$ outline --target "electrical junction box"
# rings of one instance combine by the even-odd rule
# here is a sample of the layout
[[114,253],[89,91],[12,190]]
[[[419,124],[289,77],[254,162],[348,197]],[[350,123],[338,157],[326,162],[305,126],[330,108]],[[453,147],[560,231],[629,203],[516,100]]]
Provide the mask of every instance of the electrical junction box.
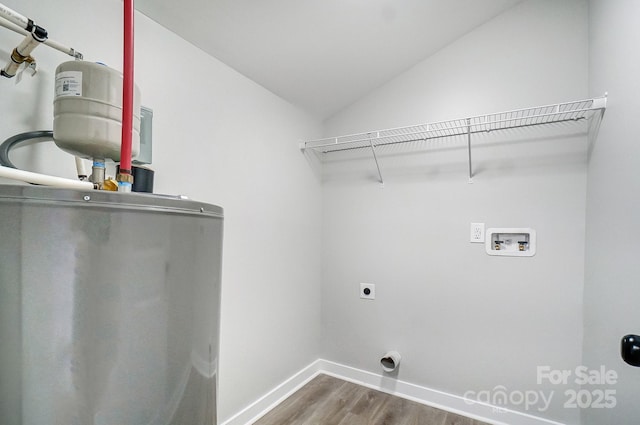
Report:
[[537,246],[536,241],[536,231],[530,228],[491,228],[486,231],[485,247],[487,254],[495,256],[505,256],[530,257],[535,255]]
[[137,165],[152,164],[152,130],[153,110],[144,106],[141,107],[140,132],[140,147],[139,154],[132,160],[133,164]]

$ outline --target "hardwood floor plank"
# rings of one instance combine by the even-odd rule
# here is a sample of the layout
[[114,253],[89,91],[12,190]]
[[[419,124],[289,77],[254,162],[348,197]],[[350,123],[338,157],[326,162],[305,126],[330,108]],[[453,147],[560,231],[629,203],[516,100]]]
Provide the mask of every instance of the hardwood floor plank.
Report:
[[472,422],[474,422],[472,419],[464,417],[450,413],[447,413],[445,423],[445,425],[473,425]]
[[319,375],[256,422],[254,425],[487,425],[487,424],[404,399],[325,375]]
[[445,411],[416,403],[411,407],[412,411],[406,425],[444,425],[447,413]]

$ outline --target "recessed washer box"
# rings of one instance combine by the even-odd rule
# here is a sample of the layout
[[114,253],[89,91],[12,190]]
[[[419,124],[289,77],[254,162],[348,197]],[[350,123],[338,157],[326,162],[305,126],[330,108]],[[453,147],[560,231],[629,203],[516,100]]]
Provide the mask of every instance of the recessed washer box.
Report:
[[487,254],[497,256],[506,256],[529,257],[534,256],[536,252],[536,231],[530,228],[491,228],[486,231],[485,246]]

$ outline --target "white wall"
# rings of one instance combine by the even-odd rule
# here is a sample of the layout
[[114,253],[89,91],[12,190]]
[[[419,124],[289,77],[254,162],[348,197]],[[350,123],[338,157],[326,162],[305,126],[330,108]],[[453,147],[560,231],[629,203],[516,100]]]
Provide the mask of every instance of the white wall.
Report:
[[[603,364],[620,372],[616,409],[582,411],[583,424],[634,423],[630,415],[639,413],[634,396],[640,382],[639,370],[624,365],[619,358],[619,338],[626,333],[639,333],[633,277],[638,275],[638,239],[633,234],[639,180],[633,176],[638,156],[633,129],[640,62],[633,53],[640,35],[633,19],[640,13],[634,0],[590,0],[590,53],[587,61],[587,7],[582,0],[528,0],[479,28],[328,120],[323,130],[328,136],[582,98],[609,92],[609,106],[586,172],[586,140],[574,126],[474,138],[474,184],[467,184],[464,139],[440,144],[410,156],[391,149],[380,158],[387,184],[382,189],[375,181],[375,166],[368,156],[326,163],[322,190],[310,168],[295,149],[297,141],[320,134],[320,123],[143,16],[137,15],[136,79],[143,92],[143,104],[154,109],[154,163],[157,192],[180,193],[225,207],[221,374],[219,418],[226,419],[323,353],[323,358],[378,372],[377,358],[385,349],[396,348],[404,355],[399,379],[462,395],[467,390],[490,390],[501,384],[509,390],[556,390],[551,410],[529,413],[577,425],[580,412],[562,408],[564,387],[538,386],[535,381],[537,365],[569,370],[583,362],[593,368]],[[121,68],[120,0],[58,2],[2,0],[5,4],[33,17],[49,29],[52,38],[78,48],[90,59]],[[21,83],[0,78],[0,140],[26,130],[51,128],[54,69],[66,57],[46,47],[35,51],[40,70],[34,79],[25,75]],[[539,254],[530,259],[488,257],[481,246],[467,243],[470,221],[483,221],[489,226],[531,226],[539,232]],[[74,177],[73,159],[48,145],[18,149],[15,162],[30,169]],[[0,28],[0,57],[6,58],[21,37]],[[360,301],[357,296],[359,282],[377,283],[377,301]],[[176,51],[191,59],[180,74],[173,71]],[[325,255],[320,282],[320,240]],[[587,207],[586,263],[583,252]],[[582,349],[584,279],[584,360]],[[318,299],[323,298],[321,321]]]
[[[536,368],[572,369],[581,363],[586,177],[586,139],[576,127],[559,126],[550,130],[531,129],[474,138],[474,184],[467,184],[465,139],[436,143],[413,155],[404,155],[398,147],[383,150],[380,160],[386,184],[382,189],[376,182],[375,166],[368,152],[348,160],[330,159],[324,169],[323,358],[379,373],[378,357],[387,349],[398,349],[404,356],[397,378],[462,396],[467,391],[491,390],[501,384],[509,391],[556,391],[549,411],[540,412],[534,407],[527,413],[572,424],[579,423],[579,411],[563,408],[565,386],[536,385]],[[329,136],[434,121],[587,97],[587,9],[585,1],[528,0],[470,33],[326,121],[325,136]],[[481,245],[469,243],[469,223],[478,221],[490,227],[531,227],[538,231],[538,254],[532,258],[489,257]],[[358,298],[358,282],[376,283],[377,299],[369,302]]]
[[[620,339],[627,334],[640,334],[640,311],[638,307],[640,288],[637,281],[640,274],[640,234],[638,227],[640,180],[637,173],[640,166],[640,147],[637,134],[638,111],[640,107],[640,61],[638,57],[640,2],[633,0],[593,0],[589,2],[590,16],[590,33],[589,83],[591,93],[609,91],[608,107],[590,158],[588,173],[584,332],[584,362],[591,368],[605,367],[618,373],[619,383],[604,387],[616,390],[617,406],[613,409],[588,409],[583,412],[583,424],[636,424],[640,415],[638,392],[640,388],[640,368],[634,368],[624,363],[620,356]],[[591,391],[602,387],[586,386],[584,390]]]
[[[196,199],[225,207],[225,230],[223,276],[222,341],[219,405],[219,419],[224,420],[318,357],[320,336],[320,287],[321,195],[319,183],[297,149],[297,143],[304,138],[319,134],[321,126],[317,121],[145,17],[137,13],[136,32],[136,80],[142,91],[143,104],[154,109],[154,168],[156,172],[156,192],[187,195]],[[78,48],[89,61],[101,61],[121,70],[121,0],[81,1],[2,0],[5,4],[33,18],[50,31],[51,38]],[[40,46],[34,53],[39,62],[39,73],[33,78],[25,76],[17,86],[14,80],[0,79],[0,139],[5,139],[19,132],[52,127],[53,78],[56,65],[68,59],[64,55]],[[74,178],[73,158],[50,146],[16,149],[15,161],[19,166]],[[0,57],[5,59],[22,38],[0,27]],[[188,58],[183,66],[178,66],[181,58]]]

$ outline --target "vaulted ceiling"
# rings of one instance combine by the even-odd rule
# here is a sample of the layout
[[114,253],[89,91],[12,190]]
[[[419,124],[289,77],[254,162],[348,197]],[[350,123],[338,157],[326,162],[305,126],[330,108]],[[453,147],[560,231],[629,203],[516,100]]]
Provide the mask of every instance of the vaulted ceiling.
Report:
[[400,73],[428,57],[465,34],[513,6],[521,0],[213,0],[135,0],[138,10],[180,36],[281,97],[321,118],[327,118]]

